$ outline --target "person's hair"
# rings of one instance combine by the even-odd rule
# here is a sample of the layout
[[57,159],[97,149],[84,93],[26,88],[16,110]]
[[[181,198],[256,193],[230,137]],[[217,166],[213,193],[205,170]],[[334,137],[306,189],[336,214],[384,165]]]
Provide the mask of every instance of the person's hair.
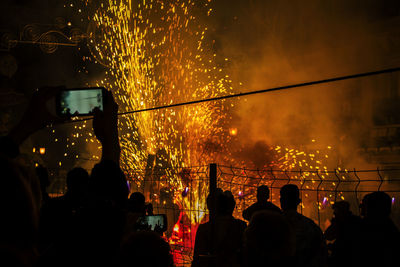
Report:
[[126,179],[124,174],[118,165],[114,161],[108,160],[104,160],[99,163],[95,165],[92,171],[90,178],[90,189],[94,197],[103,200],[114,201],[117,205],[124,206],[128,197],[129,191]]
[[256,264],[262,263],[266,266],[276,266],[280,264],[283,264],[294,255],[295,245],[295,237],[291,227],[282,215],[276,212],[263,210],[265,211],[257,211],[252,217],[244,234],[245,260],[248,266],[260,266]]
[[233,212],[236,205],[235,199],[234,198],[232,192],[228,191],[224,191],[224,192],[218,194],[217,199],[217,214],[220,215],[232,215]]
[[345,201],[336,201],[332,206],[333,209],[337,208],[343,210],[348,210],[350,209],[350,205],[349,202]]
[[269,197],[270,191],[268,186],[266,185],[262,185],[257,188],[257,200],[260,201],[265,201],[269,199]]
[[[208,210],[211,211],[215,210],[216,207],[214,207],[214,203],[212,203],[212,196],[210,193],[207,197],[206,202]],[[215,199],[217,203],[218,197],[219,195],[223,193],[222,189],[221,188],[217,188],[215,192]]]
[[145,212],[145,196],[140,192],[135,192],[131,194],[128,201],[128,210],[132,212],[141,212],[139,213]]
[[89,176],[88,172],[84,169],[80,167],[76,167],[68,172],[67,175],[66,182],[67,186],[67,190],[71,190],[80,189],[83,187],[87,186],[87,185],[89,181]]
[[224,194],[226,196],[227,202],[227,214],[232,215],[234,210],[236,206],[236,202],[233,195],[231,191],[225,191]]
[[288,184],[283,186],[280,190],[280,196],[281,208],[284,209],[296,209],[298,205],[300,202],[300,194],[299,190],[297,186],[293,184]]
[[129,199],[134,201],[138,203],[143,203],[144,205],[145,201],[145,196],[140,192],[134,192],[130,195]]
[[170,248],[169,244],[158,234],[154,232],[150,231],[142,231],[131,234],[123,243],[121,249],[120,262],[121,267],[135,266],[158,267],[170,267],[174,266],[173,259]]
[[380,191],[376,192],[375,192],[365,195],[362,201],[362,204],[364,209],[364,213],[365,217],[370,218],[384,218],[389,217],[389,216],[391,212],[391,199],[390,197],[387,193]]

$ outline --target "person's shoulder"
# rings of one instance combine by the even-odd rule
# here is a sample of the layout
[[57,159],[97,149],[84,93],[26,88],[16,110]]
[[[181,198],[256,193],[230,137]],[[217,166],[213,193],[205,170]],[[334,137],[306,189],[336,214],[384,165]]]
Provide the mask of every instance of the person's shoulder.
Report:
[[260,203],[256,202],[254,203],[245,209],[245,211],[254,209],[258,207],[259,204]]
[[[259,205],[258,202],[256,202],[254,203],[245,209],[243,210],[242,214],[244,218],[250,220],[251,215],[256,211],[259,209]],[[247,218],[248,217],[250,218]]]
[[302,219],[303,220],[308,224],[315,226],[317,226],[317,224],[311,219],[303,215],[304,214],[297,213],[299,217],[300,216]]
[[322,231],[320,227],[311,219],[299,213],[298,213],[301,217],[303,221],[308,227],[314,231],[319,232],[317,233],[322,233]]
[[196,235],[201,235],[210,231],[210,222],[205,222],[207,223],[203,223],[198,226],[196,233]]
[[238,225],[242,226],[247,227],[247,223],[244,221],[240,219],[234,218],[234,222]]
[[271,202],[270,203],[269,201],[265,203],[265,205],[268,209],[276,211],[281,212],[281,209],[277,206]]
[[198,230],[201,230],[206,229],[210,227],[210,222],[209,221],[201,224],[200,225],[199,223]]

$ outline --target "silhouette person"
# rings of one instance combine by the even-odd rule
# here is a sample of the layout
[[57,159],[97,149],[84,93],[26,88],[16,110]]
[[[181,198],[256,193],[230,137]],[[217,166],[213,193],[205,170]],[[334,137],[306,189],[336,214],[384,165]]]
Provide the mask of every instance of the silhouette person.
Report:
[[[221,192],[223,190],[216,192],[215,222],[209,222],[199,225],[196,235],[192,266],[242,266],[242,257],[243,235],[246,225],[244,221],[237,219],[232,216],[236,203],[232,194],[230,191]],[[207,206],[211,213],[214,207],[212,202],[210,194],[207,199]]]
[[41,245],[42,249],[46,249],[47,246],[53,245],[54,242],[62,242],[69,233],[73,219],[76,213],[85,203],[87,195],[87,190],[89,178],[88,172],[82,168],[75,168],[68,172],[66,180],[67,188],[67,192],[62,196],[48,200],[42,207],[40,213],[40,227],[39,229]]
[[80,210],[77,216],[76,227],[70,241],[70,247],[74,248],[73,252],[75,260],[79,260],[82,265],[102,265],[115,266],[126,223],[126,202],[128,198],[129,190],[125,176],[119,165],[120,155],[120,146],[118,136],[118,107],[113,98],[111,92],[106,91],[104,97],[104,110],[94,109],[93,127],[94,133],[102,145],[102,157],[100,162],[93,167],[89,180],[89,201],[85,208]]
[[326,262],[326,257],[327,255],[325,243],[321,229],[310,219],[297,212],[297,206],[301,203],[301,199],[299,197],[299,190],[297,186],[292,184],[289,184],[282,187],[280,191],[280,197],[281,207],[283,211],[283,215],[293,230],[295,235],[295,258],[296,266],[324,266]]
[[281,212],[281,210],[277,206],[272,203],[268,201],[270,192],[268,186],[264,185],[262,185],[257,188],[257,202],[253,204],[249,207],[243,211],[242,215],[245,220],[249,221],[254,213],[258,211],[264,210],[268,210],[277,212]]
[[328,247],[330,251],[329,264],[331,266],[354,266],[358,264],[357,258],[358,252],[358,245],[359,231],[361,224],[361,218],[352,214],[349,203],[346,201],[341,201],[334,203],[332,207],[334,211],[334,217],[331,221],[331,225],[326,230],[324,234],[326,240],[335,241]]
[[295,249],[295,238],[293,230],[287,221],[281,213],[276,212],[269,210],[264,210],[254,213],[244,233],[244,251],[245,267],[259,267],[263,266],[274,267],[282,267],[297,266],[293,260]]
[[93,167],[88,184],[88,200],[84,207],[77,210],[70,228],[69,233],[63,241],[56,246],[53,246],[42,255],[40,266],[53,266],[55,261],[60,266],[70,266],[76,264],[90,266],[115,266],[118,262],[118,257],[120,246],[124,231],[126,220],[125,211],[129,190],[125,177],[119,165],[120,151],[120,146],[118,138],[117,115],[118,107],[113,98],[111,92],[106,91],[105,94],[104,112],[98,109],[94,111],[93,128],[96,136],[102,145],[102,157],[100,162]]
[[22,118],[11,130],[7,136],[0,137],[0,161],[2,173],[0,181],[0,208],[2,212],[0,223],[0,250],[1,264],[8,266],[35,266],[38,258],[37,243],[39,216],[40,198],[41,200],[39,182],[36,175],[28,169],[21,165],[15,159],[19,157],[19,147],[31,134],[44,127],[48,124],[56,122],[56,120],[46,109],[45,101],[51,97],[54,97],[61,88],[59,87],[45,87],[38,90],[33,94],[28,106]]
[[169,244],[158,234],[152,231],[139,231],[141,232],[132,233],[123,241],[120,255],[119,266],[122,267],[134,267],[138,266],[155,267],[173,267],[174,263]]
[[88,172],[84,168],[77,167],[68,172],[66,181],[67,185],[67,192],[63,197],[69,207],[74,211],[75,211],[86,204],[87,198],[89,178]]
[[11,160],[3,158],[2,151],[0,153],[0,167],[2,172],[0,182],[0,207],[1,211],[0,230],[0,266],[34,266],[37,256],[37,233],[39,220],[37,210],[31,189],[24,176],[25,172],[21,171],[21,167]]
[[394,266],[400,262],[399,252],[400,250],[400,235],[399,231],[393,222],[390,217],[392,203],[389,195],[384,192],[374,192],[364,196],[361,204],[363,219],[362,218],[360,241],[360,266]]

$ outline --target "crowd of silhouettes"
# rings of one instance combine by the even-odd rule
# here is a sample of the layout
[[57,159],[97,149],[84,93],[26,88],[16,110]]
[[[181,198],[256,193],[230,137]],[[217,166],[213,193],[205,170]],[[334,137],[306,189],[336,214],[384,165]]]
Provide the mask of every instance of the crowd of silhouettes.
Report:
[[[63,196],[51,198],[46,190],[49,185],[47,169],[39,165],[35,170],[18,160],[20,146],[27,137],[47,124],[57,122],[57,118],[48,113],[44,104],[46,100],[55,95],[60,88],[48,87],[36,92],[23,118],[7,135],[0,138],[0,161],[1,167],[0,192],[2,217],[0,228],[0,262],[2,266],[40,267],[53,266],[147,266],[168,267],[174,264],[169,244],[158,231],[138,231],[137,224],[139,218],[146,215],[153,215],[153,207],[145,202],[145,196],[137,191],[129,196],[129,190],[125,176],[119,165],[120,157],[117,124],[117,106],[111,94],[106,92],[104,110],[95,110],[93,124],[94,133],[102,145],[102,158],[89,173],[83,168],[75,168],[68,172],[66,180],[67,190]],[[395,266],[399,264],[400,246],[400,233],[390,217],[392,203],[389,195],[383,192],[374,192],[365,195],[360,206],[361,217],[351,214],[349,202],[339,201],[333,205],[334,216],[324,234],[315,222],[297,211],[301,201],[299,188],[291,183],[280,188],[280,208],[269,201],[270,193],[267,184],[257,187],[257,201],[242,212],[243,220],[233,216],[236,205],[235,199],[231,192],[218,189],[207,197],[207,207],[209,211],[209,221],[199,225],[196,233],[192,266],[230,266],[234,267],[273,266],[329,266]],[[174,207],[166,192],[163,205]],[[166,231],[173,231],[170,224]]]
[[93,128],[95,135],[102,145],[102,157],[89,174],[84,168],[75,168],[68,172],[66,180],[67,190],[63,196],[51,198],[46,191],[49,184],[47,169],[40,166],[35,169],[20,162],[19,146],[33,133],[51,123],[60,121],[46,110],[46,101],[55,96],[61,88],[47,87],[36,91],[22,119],[7,135],[0,138],[0,161],[2,172],[0,182],[0,192],[2,216],[0,227],[0,265],[28,267],[33,266],[151,266],[173,266],[172,254],[168,243],[155,231],[137,231],[134,223],[137,217],[152,213],[152,206],[144,204],[144,196],[135,192],[128,200],[129,190],[125,176],[119,165],[120,157],[120,145],[118,140],[117,119],[118,107],[110,92],[106,92],[104,110],[94,109]]
[[330,225],[324,233],[315,222],[298,212],[298,207],[301,203],[299,188],[293,184],[286,184],[280,190],[280,209],[269,201],[269,186],[263,185],[257,188],[257,201],[243,212],[243,218],[249,221],[248,225],[243,221],[233,217],[235,202],[231,192],[217,189],[215,196],[208,195],[207,204],[210,215],[215,213],[214,219],[199,226],[196,236],[192,266],[242,266],[246,267],[261,266],[308,266],[312,267],[325,266],[329,267],[350,266],[396,266],[400,261],[400,233],[390,217],[392,203],[389,195],[384,192],[373,192],[365,195],[360,206],[362,218],[351,213],[349,203],[345,201],[338,201],[333,204],[334,214]]

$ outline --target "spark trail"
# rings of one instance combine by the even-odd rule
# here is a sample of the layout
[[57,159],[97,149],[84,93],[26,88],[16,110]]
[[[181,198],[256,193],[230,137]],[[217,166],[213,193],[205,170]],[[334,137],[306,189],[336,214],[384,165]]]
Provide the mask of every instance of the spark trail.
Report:
[[[209,1],[173,0],[169,1],[149,0],[132,1],[128,0],[109,0],[99,4],[92,1],[85,2],[88,8],[95,11],[91,18],[89,29],[89,46],[94,57],[97,61],[107,67],[106,77],[97,82],[97,86],[104,86],[113,92],[117,99],[122,112],[205,98],[225,95],[231,92],[232,88],[230,79],[216,63],[216,55],[206,37],[207,29],[198,17],[210,15]],[[218,103],[203,103],[198,105],[122,116],[119,122],[122,151],[122,165],[126,173],[139,169],[145,169],[149,154],[157,156],[158,168],[166,168],[166,175],[175,188],[181,190],[186,186],[178,176],[167,171],[183,167],[204,165],[215,160],[217,150],[222,152],[228,138],[224,125],[229,119],[226,110],[229,106],[222,100]],[[205,202],[201,201],[198,208],[205,208]],[[142,182],[137,178],[136,183]]]

